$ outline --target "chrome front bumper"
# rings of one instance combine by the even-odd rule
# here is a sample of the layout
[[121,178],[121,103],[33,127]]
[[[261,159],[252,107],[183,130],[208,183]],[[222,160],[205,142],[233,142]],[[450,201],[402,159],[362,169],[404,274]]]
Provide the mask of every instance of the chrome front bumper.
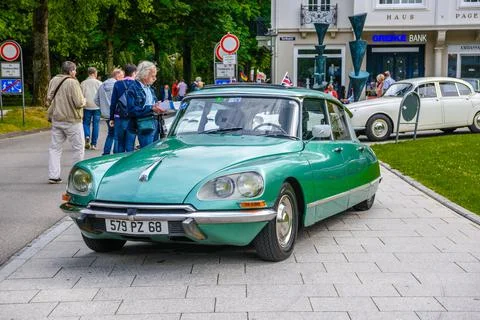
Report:
[[67,215],[74,219],[83,219],[87,217],[110,219],[121,219],[133,221],[183,221],[190,218],[199,224],[241,223],[269,221],[273,219],[276,215],[276,211],[272,209],[236,210],[226,211],[198,211],[189,205],[154,205],[113,203],[101,202],[90,202],[87,207],[82,207],[67,203],[63,203],[60,207]]

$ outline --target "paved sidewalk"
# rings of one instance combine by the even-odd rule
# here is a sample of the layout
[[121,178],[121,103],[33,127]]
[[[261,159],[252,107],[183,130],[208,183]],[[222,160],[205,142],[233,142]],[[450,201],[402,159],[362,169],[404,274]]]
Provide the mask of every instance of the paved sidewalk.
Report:
[[480,319],[480,226],[455,213],[411,186],[397,176],[382,168],[383,180],[374,206],[369,212],[349,212],[329,219],[301,232],[293,257],[281,263],[270,263],[258,260],[251,248],[215,247],[128,243],[122,252],[110,254],[95,254],[83,244],[77,227],[66,218],[44,234],[0,269],[0,319],[214,319],[256,320],[265,319],[326,319],[331,320],[384,319]]

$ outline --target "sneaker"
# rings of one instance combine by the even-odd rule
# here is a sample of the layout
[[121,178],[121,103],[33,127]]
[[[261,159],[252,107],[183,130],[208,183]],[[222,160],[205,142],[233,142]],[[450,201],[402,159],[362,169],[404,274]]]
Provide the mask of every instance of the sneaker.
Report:
[[58,184],[62,183],[62,179],[60,178],[54,179],[50,178],[48,181],[49,184]]
[[90,150],[96,150],[96,146],[95,145],[91,145],[90,148]]
[[91,147],[90,143],[90,139],[91,138],[87,137],[85,139],[85,149],[90,149]]

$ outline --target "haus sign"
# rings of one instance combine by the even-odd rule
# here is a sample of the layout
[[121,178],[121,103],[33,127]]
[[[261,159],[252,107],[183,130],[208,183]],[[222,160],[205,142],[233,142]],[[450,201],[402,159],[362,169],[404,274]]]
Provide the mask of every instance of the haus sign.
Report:
[[372,42],[379,43],[379,42],[384,43],[394,42],[411,43],[415,42],[416,43],[420,42],[422,43],[427,42],[427,34],[376,34],[372,35]]

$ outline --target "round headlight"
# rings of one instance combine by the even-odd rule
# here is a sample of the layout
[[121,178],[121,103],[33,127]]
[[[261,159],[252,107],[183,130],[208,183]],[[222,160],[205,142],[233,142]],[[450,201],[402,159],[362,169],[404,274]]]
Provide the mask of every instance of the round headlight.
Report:
[[234,183],[232,179],[228,177],[219,177],[221,178],[216,179],[214,184],[214,188],[215,194],[219,197],[224,198],[228,197],[233,194],[234,190]]
[[262,192],[263,188],[263,180],[261,176],[255,173],[251,172],[247,172],[238,176],[237,180],[237,184],[238,190],[242,196],[247,197],[254,197],[258,195]]
[[92,182],[92,177],[89,173],[82,169],[76,169],[72,174],[71,181],[73,188],[78,191],[82,193],[86,193],[90,189]]

